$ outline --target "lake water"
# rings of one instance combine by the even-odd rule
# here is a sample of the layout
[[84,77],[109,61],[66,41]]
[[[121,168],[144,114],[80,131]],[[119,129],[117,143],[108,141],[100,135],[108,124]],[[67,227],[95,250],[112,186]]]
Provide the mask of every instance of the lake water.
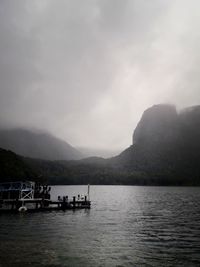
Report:
[[[61,211],[30,214],[9,214],[0,215],[0,266],[88,266],[194,266],[200,266],[200,188],[184,187],[148,187],[126,186],[90,186],[92,205],[90,210]],[[87,192],[87,186],[53,186],[52,191],[53,199],[58,195],[74,195]]]

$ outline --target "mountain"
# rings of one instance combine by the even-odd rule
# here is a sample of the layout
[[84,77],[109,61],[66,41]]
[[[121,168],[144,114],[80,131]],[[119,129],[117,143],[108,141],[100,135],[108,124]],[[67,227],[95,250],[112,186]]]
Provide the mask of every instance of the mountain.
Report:
[[34,181],[37,176],[36,173],[25,163],[21,157],[10,151],[5,150],[0,148],[0,181],[3,182],[10,181],[25,180],[29,179]]
[[10,129],[8,130],[0,130],[0,147],[5,149],[10,150],[20,155],[27,157],[44,159],[49,160],[70,160],[75,159],[73,160],[81,159],[83,156],[81,152],[74,148],[66,142],[47,133],[35,132],[30,130],[24,129]]
[[141,119],[136,128],[133,135],[133,144],[118,156],[112,159],[111,160],[111,164],[117,168],[126,171],[131,172],[135,171],[142,172],[149,177],[149,182],[152,178],[159,183],[161,178],[163,183],[169,183],[177,181],[177,183],[183,182],[183,184],[193,184],[200,183],[200,106],[197,106],[185,109],[178,114],[175,107],[170,105],[155,105],[144,112]]
[[133,134],[133,144],[152,145],[156,145],[159,143],[167,143],[171,140],[175,138],[177,134],[178,124],[178,115],[175,107],[171,105],[154,105],[153,107],[149,108],[145,111],[144,112],[141,119],[138,124]]
[[[155,105],[144,112],[133,134],[133,142],[131,146],[117,156],[107,159],[96,157],[92,157],[79,160],[49,160],[35,159],[19,156],[9,151],[0,150],[0,179],[17,179],[17,177],[38,179],[42,179],[48,183],[53,184],[114,184],[137,185],[200,185],[200,106],[196,106],[185,109],[178,113],[175,107],[170,105]],[[31,150],[28,146],[32,156],[39,151],[43,151],[48,148],[50,155],[56,152],[57,145],[53,151],[52,144],[55,138],[44,133],[44,140],[39,133],[34,143],[35,134],[24,132],[20,130],[17,139],[21,145],[20,148],[26,147],[26,143],[32,144]],[[16,130],[13,135],[16,139]],[[7,136],[4,132],[5,141]],[[43,158],[40,156],[36,155],[37,158]],[[50,140],[47,147],[47,141],[45,141]],[[46,144],[44,148],[42,142]],[[42,146],[38,148],[38,143]],[[6,133],[10,136],[10,132]]]

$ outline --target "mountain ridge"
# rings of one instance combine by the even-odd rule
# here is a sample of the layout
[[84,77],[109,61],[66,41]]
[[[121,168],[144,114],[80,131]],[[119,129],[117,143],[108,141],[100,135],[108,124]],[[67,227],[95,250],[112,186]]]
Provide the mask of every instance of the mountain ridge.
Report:
[[117,156],[108,159],[104,159],[99,157],[91,157],[80,160],[58,161],[54,161],[26,158],[19,157],[28,168],[39,176],[44,178],[48,183],[55,184],[113,184],[136,185],[200,185],[200,106],[196,106],[177,113],[175,107],[170,105],[155,105],[147,110],[145,110],[133,134],[133,144]]

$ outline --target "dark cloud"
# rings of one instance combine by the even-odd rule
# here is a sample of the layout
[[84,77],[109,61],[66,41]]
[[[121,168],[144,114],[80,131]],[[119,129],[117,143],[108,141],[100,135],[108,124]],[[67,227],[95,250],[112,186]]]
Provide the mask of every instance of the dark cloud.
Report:
[[140,0],[101,0],[69,1],[65,0],[19,1],[3,0],[0,4],[0,113],[1,121],[21,126],[44,128],[65,139],[74,145],[116,149],[128,146],[131,142],[132,132],[144,109],[156,103],[167,102],[176,104],[180,107],[199,103],[199,54],[200,40],[198,31],[200,20],[198,13],[200,3],[196,0],[189,1],[183,0],[156,0],[152,1]]

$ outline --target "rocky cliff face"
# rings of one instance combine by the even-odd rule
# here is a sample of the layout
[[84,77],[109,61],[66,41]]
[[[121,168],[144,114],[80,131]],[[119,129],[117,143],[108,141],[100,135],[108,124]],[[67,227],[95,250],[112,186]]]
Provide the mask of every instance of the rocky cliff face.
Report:
[[199,144],[200,138],[200,106],[192,106],[194,107],[187,108],[181,111],[179,117],[181,128],[182,134],[185,139],[189,141],[189,140],[193,142],[195,140],[197,145],[198,142]]
[[141,171],[153,176],[161,175],[179,177],[185,177],[189,179],[193,177],[192,179],[200,179],[200,106],[193,107],[185,109],[178,115],[174,106],[168,105],[155,105],[144,112],[141,119],[136,128],[133,135],[133,145],[132,145],[113,160],[115,166],[120,166],[121,169],[129,171]]
[[141,119],[136,128],[133,135],[133,145],[136,144],[146,145],[163,143],[164,142],[168,142],[173,139],[177,136],[177,132],[179,125],[178,119],[178,115],[174,106],[168,105],[156,105],[144,111],[144,112]]
[[188,169],[189,171],[188,170],[189,176],[192,172],[195,175],[196,179],[200,179],[200,106],[196,106],[185,109],[179,114],[181,138],[180,142],[181,144],[180,151],[181,155],[183,164],[182,163],[182,168],[184,169]]

